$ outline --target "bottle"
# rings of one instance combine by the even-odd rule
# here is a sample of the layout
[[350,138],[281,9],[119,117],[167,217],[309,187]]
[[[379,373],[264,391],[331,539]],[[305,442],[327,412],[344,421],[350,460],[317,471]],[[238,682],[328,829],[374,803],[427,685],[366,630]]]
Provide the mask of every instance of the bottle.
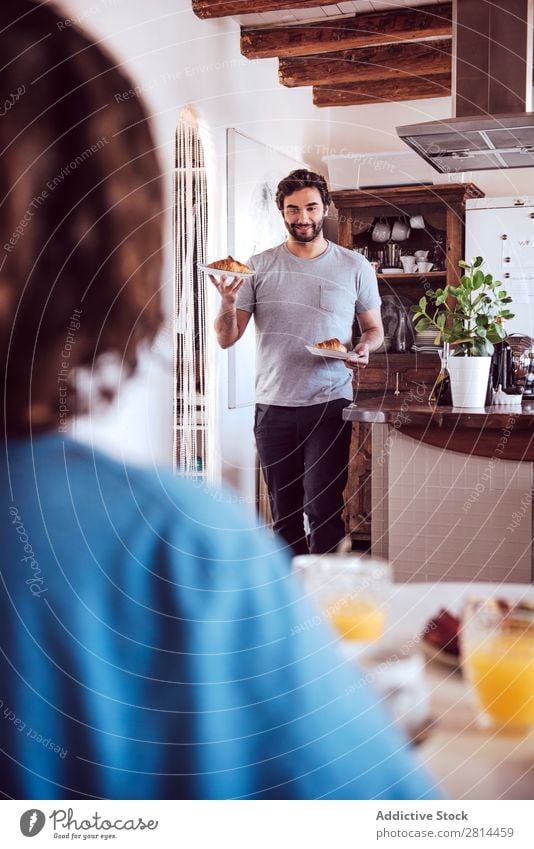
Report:
[[393,347],[394,351],[398,353],[405,353],[406,351],[407,334],[406,315],[404,309],[400,308],[398,314],[398,322],[394,338]]
[[449,355],[449,344],[444,341],[441,362],[441,368],[430,394],[429,401],[434,402],[439,405],[452,406],[452,396],[450,378],[447,368],[447,363]]
[[443,271],[445,268],[445,257],[443,243],[443,237],[437,236],[435,239],[434,244],[427,259],[433,264],[432,271]]
[[439,405],[452,406],[452,396],[450,384],[450,378],[448,372],[445,368],[442,368],[436,380],[429,397],[429,401],[434,402]]

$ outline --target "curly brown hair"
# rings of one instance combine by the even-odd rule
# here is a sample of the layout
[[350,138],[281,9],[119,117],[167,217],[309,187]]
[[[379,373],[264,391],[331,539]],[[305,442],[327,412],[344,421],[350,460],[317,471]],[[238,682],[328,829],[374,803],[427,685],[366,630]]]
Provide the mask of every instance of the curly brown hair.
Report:
[[325,207],[329,206],[331,202],[331,198],[325,178],[321,174],[304,169],[297,169],[281,180],[277,187],[276,198],[276,203],[279,210],[283,211],[285,198],[297,191],[309,188],[315,188],[319,191],[323,203]]
[[77,379],[82,369],[92,370],[93,383],[102,398],[112,398],[116,387],[105,382],[101,365],[112,356],[129,375],[135,371],[140,343],[151,343],[161,324],[160,285],[163,205],[161,176],[147,114],[138,96],[123,98],[115,96],[133,89],[132,81],[117,67],[115,60],[74,25],[67,25],[48,4],[23,0],[2,0],[0,7],[0,360],[4,410],[2,430],[9,432],[27,431],[36,420],[51,428],[81,411],[86,403]]

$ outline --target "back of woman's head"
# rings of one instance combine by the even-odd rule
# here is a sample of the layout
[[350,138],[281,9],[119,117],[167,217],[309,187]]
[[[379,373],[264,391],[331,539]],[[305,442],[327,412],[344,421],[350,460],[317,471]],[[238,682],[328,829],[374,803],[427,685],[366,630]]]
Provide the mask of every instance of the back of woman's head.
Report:
[[0,373],[4,411],[2,429],[12,432],[28,430],[30,404],[33,421],[52,428],[82,406],[72,384],[74,370],[81,366],[96,370],[98,384],[98,361],[104,353],[118,356],[127,374],[135,370],[139,343],[152,340],[160,324],[161,215],[162,197],[159,169],[146,113],[137,97],[120,97],[134,86],[110,56],[72,25],[67,26],[49,5],[25,0],[0,0]]

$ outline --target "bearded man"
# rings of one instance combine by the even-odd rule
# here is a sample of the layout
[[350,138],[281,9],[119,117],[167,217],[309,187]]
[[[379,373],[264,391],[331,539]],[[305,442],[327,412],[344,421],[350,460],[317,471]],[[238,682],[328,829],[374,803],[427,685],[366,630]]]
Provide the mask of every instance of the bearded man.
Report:
[[[367,366],[369,354],[382,344],[383,335],[377,279],[369,262],[362,255],[326,240],[322,230],[331,200],[325,178],[303,168],[291,173],[278,184],[276,201],[288,232],[288,241],[252,257],[247,263],[254,271],[253,277],[245,279],[210,278],[221,294],[221,305],[215,324],[218,342],[224,349],[231,346],[242,336],[253,314],[256,328],[256,403],[254,433],[271,505],[274,527],[294,554],[333,552],[344,537],[342,513],[349,458],[351,424],[342,420],[342,411],[352,399],[352,369]],[[304,346],[335,337],[352,350],[352,331],[355,313],[360,327],[360,340],[353,350],[360,355],[356,361],[312,357]],[[305,532],[304,513],[309,521],[309,541]]]

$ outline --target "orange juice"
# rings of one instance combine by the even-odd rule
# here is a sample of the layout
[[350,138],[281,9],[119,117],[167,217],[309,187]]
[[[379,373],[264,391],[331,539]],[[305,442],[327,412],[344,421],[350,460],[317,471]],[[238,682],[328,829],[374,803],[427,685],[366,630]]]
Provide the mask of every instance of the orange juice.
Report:
[[342,598],[328,605],[326,612],[332,624],[346,641],[371,641],[380,637],[384,629],[385,621],[385,610],[376,606],[372,601],[364,599],[350,599]]
[[509,727],[523,727],[534,726],[534,636],[530,634],[510,634],[502,633],[488,637],[484,642],[467,647],[466,662],[469,676],[482,708],[490,718]]

